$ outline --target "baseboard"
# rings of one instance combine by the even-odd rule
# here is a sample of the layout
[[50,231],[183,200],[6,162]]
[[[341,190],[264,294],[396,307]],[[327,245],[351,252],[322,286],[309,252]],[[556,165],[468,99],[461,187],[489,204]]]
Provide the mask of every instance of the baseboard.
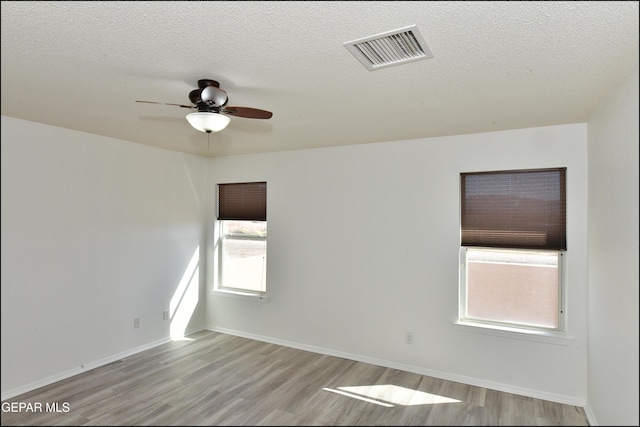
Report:
[[587,402],[587,404],[584,408],[587,419],[589,426],[599,426],[594,413],[590,405]]
[[320,354],[338,357],[418,374],[436,378],[494,390],[564,404],[585,408],[587,400],[574,397],[525,388],[469,377],[412,366],[373,358],[361,355],[352,354],[319,347],[311,346],[294,342],[267,337],[224,328],[209,326],[204,329],[212,331],[256,340]]
[[127,350],[107,357],[93,362],[88,363],[61,373],[31,383],[2,393],[0,400],[3,401],[48,385],[65,379],[88,371],[107,364],[158,346],[171,341],[170,336],[162,339],[151,342],[144,345]]
[[[338,357],[389,368],[396,369],[436,378],[528,397],[550,401],[584,408],[590,425],[598,425],[592,412],[585,399],[583,399],[519,387],[443,372],[388,361],[319,347],[302,344],[295,342],[257,335],[229,329],[209,326],[198,330],[188,331],[184,336],[203,330],[207,330],[256,340],[320,354]],[[62,380],[158,346],[171,341],[170,336],[141,346],[130,349],[55,375],[2,393],[1,400],[3,401]]]

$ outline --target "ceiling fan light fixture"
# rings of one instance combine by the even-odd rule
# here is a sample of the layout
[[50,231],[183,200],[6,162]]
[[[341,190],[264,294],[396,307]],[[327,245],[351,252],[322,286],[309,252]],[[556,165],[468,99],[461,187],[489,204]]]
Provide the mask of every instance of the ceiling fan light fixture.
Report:
[[186,118],[192,127],[202,132],[217,132],[223,130],[230,122],[230,118],[222,114],[211,112],[197,112],[186,115]]

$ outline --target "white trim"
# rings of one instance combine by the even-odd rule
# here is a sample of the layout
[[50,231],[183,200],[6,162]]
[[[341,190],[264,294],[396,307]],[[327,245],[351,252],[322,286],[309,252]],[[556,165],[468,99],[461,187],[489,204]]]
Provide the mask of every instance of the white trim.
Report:
[[3,401],[65,379],[105,365],[124,358],[153,348],[171,341],[171,337],[166,337],[113,355],[91,362],[83,364],[78,367],[57,374],[7,391],[3,393],[0,399]]
[[212,331],[251,339],[316,353],[343,358],[388,368],[401,370],[431,377],[499,391],[574,406],[585,407],[587,398],[579,398],[572,396],[563,395],[527,388],[517,387],[507,384],[493,382],[471,377],[464,376],[407,365],[369,357],[361,355],[352,354],[314,346],[252,334],[220,327],[209,326],[205,329]]
[[[484,388],[570,405],[577,406],[584,408],[590,425],[598,425],[592,412],[585,399],[514,386],[490,381],[407,365],[369,357],[283,340],[212,326],[208,326],[199,330],[207,330],[256,340],[320,354],[328,355],[399,370]],[[81,366],[44,379],[8,391],[2,394],[1,398],[2,402],[19,395],[107,364],[155,347],[171,341],[171,338],[167,337]],[[557,343],[554,338],[546,337],[547,342]],[[516,338],[523,339],[522,334],[516,334]],[[458,327],[469,328],[469,326],[458,324]],[[189,331],[185,336],[199,331]],[[567,338],[563,341],[572,341],[574,338]],[[495,335],[501,331],[493,331]],[[545,340],[540,336],[538,340]]]
[[465,332],[476,333],[504,337],[512,339],[517,339],[547,343],[567,346],[573,344],[575,340],[574,337],[560,331],[542,331],[526,329],[521,329],[514,327],[500,326],[491,324],[477,323],[469,321],[460,321],[453,322],[454,326]]
[[[237,235],[224,233],[224,222],[227,220],[216,220],[214,224],[214,238],[215,242],[214,261],[213,292],[218,292],[227,296],[257,298],[261,300],[268,300],[266,293],[266,259],[267,255],[266,251],[267,239],[267,235],[263,236],[253,235]],[[230,287],[223,286],[223,269],[224,241],[229,238],[240,240],[261,241],[265,243],[265,253],[263,257],[262,285],[263,291],[258,291],[247,289],[246,290]],[[255,222],[253,221],[245,221],[248,222]],[[264,221],[265,225],[268,222]]]
[[[493,248],[460,246],[459,255],[458,294],[458,306],[459,320],[454,323],[490,330],[524,334],[526,336],[538,336],[569,339],[574,339],[566,335],[567,319],[566,289],[567,285],[565,262],[566,251],[546,250],[531,250],[504,248]],[[558,304],[557,311],[558,321],[557,330],[525,325],[521,327],[515,324],[502,323],[495,321],[467,317],[467,267],[469,251],[484,252],[527,253],[547,253],[556,255],[557,279],[558,283],[557,290]],[[518,263],[508,263],[512,265],[530,265]],[[512,334],[511,338],[519,338]],[[491,262],[479,261],[485,263],[493,263]]]
[[267,294],[245,292],[219,288],[211,291],[214,295],[235,298],[247,299],[252,300],[263,302],[267,302],[269,299],[269,295]]
[[597,421],[592,409],[590,405],[587,402],[587,405],[583,408],[587,417],[587,420],[589,424],[589,426],[598,426],[600,425]]

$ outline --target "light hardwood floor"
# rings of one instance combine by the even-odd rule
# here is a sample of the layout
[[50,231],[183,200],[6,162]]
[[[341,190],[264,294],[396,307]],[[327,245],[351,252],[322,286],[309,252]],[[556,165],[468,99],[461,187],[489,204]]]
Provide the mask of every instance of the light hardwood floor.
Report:
[[[41,403],[42,412],[5,412],[7,403],[3,402],[2,425],[107,425],[111,426],[166,425],[295,425],[299,426],[312,425],[493,425],[588,425],[584,410],[579,407],[550,402],[434,378],[332,356],[323,355],[215,332],[202,331],[190,336],[190,340],[171,342],[13,398],[6,402],[31,403],[34,410]],[[59,412],[48,411],[55,402]]]

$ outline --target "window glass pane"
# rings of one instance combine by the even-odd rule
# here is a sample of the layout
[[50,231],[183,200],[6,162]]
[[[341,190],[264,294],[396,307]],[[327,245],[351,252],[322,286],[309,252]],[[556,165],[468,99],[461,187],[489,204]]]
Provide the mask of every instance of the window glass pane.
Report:
[[266,229],[267,223],[263,221],[223,221],[223,234],[221,244],[221,275],[222,287],[257,292],[266,292]]
[[251,236],[266,237],[266,227],[267,223],[263,221],[223,221],[223,235],[246,236]]
[[466,276],[466,318],[554,329],[559,327],[559,313],[558,252],[497,251],[476,249],[467,249]]

